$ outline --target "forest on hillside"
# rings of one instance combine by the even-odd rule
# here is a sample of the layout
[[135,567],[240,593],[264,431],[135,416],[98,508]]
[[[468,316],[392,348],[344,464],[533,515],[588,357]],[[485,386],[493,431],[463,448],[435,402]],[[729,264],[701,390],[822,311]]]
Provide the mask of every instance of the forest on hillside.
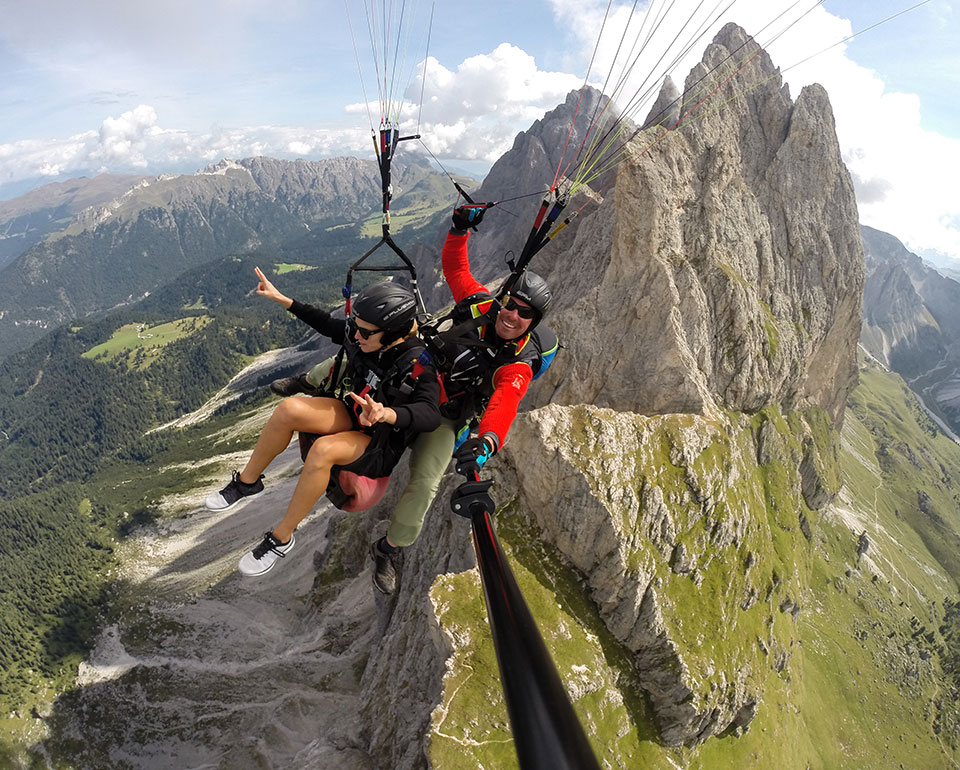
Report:
[[[300,343],[311,331],[280,307],[255,295],[254,265],[266,270],[285,293],[322,306],[337,306],[346,268],[374,241],[358,237],[358,228],[346,228],[298,239],[288,250],[225,257],[182,274],[141,302],[99,316],[76,320],[51,332],[27,350],[3,360],[0,369],[0,570],[5,577],[0,590],[0,708],[19,714],[48,682],[68,683],[102,622],[107,607],[114,542],[134,525],[152,518],[151,503],[161,495],[138,470],[164,456],[172,462],[185,460],[190,444],[189,430],[145,433],[151,428],[198,408],[258,353]],[[152,326],[185,318],[184,333],[145,357],[140,349],[128,355],[84,357],[84,353],[108,341],[117,330],[129,324]],[[304,269],[278,272],[277,264],[299,263]],[[266,387],[256,398],[268,398]]]

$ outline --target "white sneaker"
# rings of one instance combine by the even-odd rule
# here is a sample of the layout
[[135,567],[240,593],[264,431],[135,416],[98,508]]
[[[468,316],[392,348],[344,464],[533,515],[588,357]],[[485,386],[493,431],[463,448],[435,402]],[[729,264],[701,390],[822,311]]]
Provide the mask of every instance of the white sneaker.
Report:
[[266,532],[263,541],[250,552],[244,555],[241,559],[238,566],[241,573],[248,576],[259,576],[270,570],[279,559],[284,557],[295,545],[295,538],[292,534],[288,543],[282,543],[270,532]]

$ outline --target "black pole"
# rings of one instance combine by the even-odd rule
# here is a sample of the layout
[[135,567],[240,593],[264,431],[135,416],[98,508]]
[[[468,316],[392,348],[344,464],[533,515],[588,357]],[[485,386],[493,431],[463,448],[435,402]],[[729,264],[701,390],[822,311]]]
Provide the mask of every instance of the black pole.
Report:
[[454,494],[451,504],[456,513],[470,516],[478,564],[507,708],[521,770],[600,770],[598,763],[497,538],[491,517],[495,505],[487,493],[491,481],[467,481]]

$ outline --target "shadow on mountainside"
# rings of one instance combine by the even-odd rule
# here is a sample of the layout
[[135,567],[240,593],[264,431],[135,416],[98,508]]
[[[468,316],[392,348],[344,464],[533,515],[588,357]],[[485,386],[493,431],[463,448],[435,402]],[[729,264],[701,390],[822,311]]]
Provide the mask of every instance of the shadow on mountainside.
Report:
[[[366,551],[376,517],[338,512],[324,501],[301,525],[296,548],[267,575],[247,579],[236,571],[238,558],[280,519],[297,478],[288,471],[300,465],[296,444],[274,462],[264,493],[221,515],[193,507],[181,518],[164,520],[138,534],[130,547],[136,553],[126,564],[125,609],[119,625],[108,628],[79,672],[77,689],[57,699],[47,721],[51,735],[37,750],[80,768],[219,768],[228,769],[298,767],[368,770],[373,767],[361,731],[359,681],[378,636],[378,605],[373,593]],[[348,558],[317,573],[333,540]],[[336,582],[335,590],[323,591],[323,613],[317,608],[317,585],[326,577]],[[211,489],[194,490],[200,502]]]

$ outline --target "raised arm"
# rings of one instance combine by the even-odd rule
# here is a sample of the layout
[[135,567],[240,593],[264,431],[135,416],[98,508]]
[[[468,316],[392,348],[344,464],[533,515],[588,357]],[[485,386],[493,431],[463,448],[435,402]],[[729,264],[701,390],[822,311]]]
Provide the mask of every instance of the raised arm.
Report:
[[302,303],[285,295],[277,289],[259,268],[255,267],[258,283],[256,290],[257,294],[278,303],[299,319],[324,336],[339,344],[343,343],[345,339],[345,324],[343,320],[333,319],[330,313],[307,303]]
[[485,211],[492,203],[484,206],[461,206],[455,210],[452,219],[452,225],[442,250],[441,261],[444,277],[451,289],[456,303],[466,297],[478,293],[488,293],[488,289],[475,278],[470,270],[468,250],[469,228],[475,229],[482,219]]

